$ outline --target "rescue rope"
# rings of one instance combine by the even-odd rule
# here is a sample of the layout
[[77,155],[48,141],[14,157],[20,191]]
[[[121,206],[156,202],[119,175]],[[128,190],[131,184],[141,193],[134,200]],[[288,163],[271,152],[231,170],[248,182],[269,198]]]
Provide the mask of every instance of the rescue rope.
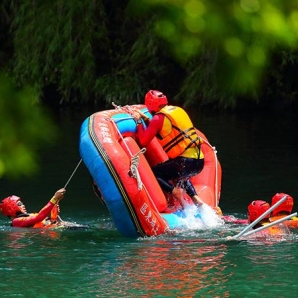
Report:
[[65,190],[67,186],[75,173],[82,161],[82,159],[80,159],[80,160],[73,172],[70,177],[66,183],[64,187]]
[[[131,159],[130,171],[132,175],[132,177],[136,179],[137,181],[138,186],[138,190],[141,190],[143,185],[138,170],[139,160],[139,156],[140,154],[144,154],[146,152],[146,148],[143,148],[138,152],[134,155],[132,153],[125,142],[123,137],[118,128],[114,119],[109,118],[110,122],[111,120],[113,124],[127,150],[127,152],[129,152]],[[116,107],[119,108],[119,106]]]
[[[66,183],[63,188],[66,189],[67,186],[77,170],[82,161],[82,159],[80,159],[80,160],[72,173],[70,177]],[[59,222],[64,222],[60,216],[59,215],[58,213],[57,218],[61,221]],[[59,209],[59,205],[57,205],[58,207],[58,211]]]
[[146,148],[142,148],[142,149],[133,156],[132,155],[131,161],[130,172],[131,170],[132,177],[134,177],[137,181],[138,186],[138,190],[141,190],[143,185],[143,184],[140,177],[138,169],[139,161],[139,156],[140,154],[144,154],[146,152]]
[[[215,159],[215,185],[214,190],[215,188],[215,194],[216,206],[218,206],[219,200],[218,180],[218,164],[217,151],[215,147],[210,144],[207,140],[200,136],[199,136],[213,151]],[[122,110],[130,115],[132,115],[132,111],[133,112],[130,106],[128,105],[127,105],[123,107],[112,102],[112,104],[115,109],[119,109]],[[134,161],[132,161],[131,171],[134,176],[135,174],[137,178],[138,177],[139,177],[138,173],[136,174],[137,173],[134,174],[133,171],[135,171],[135,167],[134,163],[137,163]],[[122,136],[120,132],[119,132],[117,127],[115,124],[116,129],[118,132],[121,138],[122,138]],[[127,148],[129,152],[130,152],[128,148]]]
[[[133,112],[130,106],[128,105],[127,105],[123,107],[119,105],[116,105],[113,101],[112,103],[113,107],[117,110],[124,110],[122,111],[130,115],[132,120],[134,120],[133,115],[132,117]],[[127,117],[122,117],[124,118],[117,118],[117,121],[123,120],[127,120]],[[112,120],[111,118],[107,118],[106,120]]]
[[131,115],[132,115],[133,112],[130,106],[128,105],[121,107],[123,106],[118,105],[113,102],[112,103],[113,107],[118,110],[120,110],[118,109],[122,110],[127,113]]

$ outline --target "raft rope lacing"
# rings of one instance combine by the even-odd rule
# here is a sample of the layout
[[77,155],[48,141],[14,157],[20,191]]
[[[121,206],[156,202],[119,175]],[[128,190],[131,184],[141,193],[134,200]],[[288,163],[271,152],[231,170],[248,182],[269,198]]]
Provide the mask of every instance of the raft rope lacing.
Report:
[[140,154],[144,154],[146,152],[146,148],[142,148],[141,150],[134,155],[132,156],[131,160],[131,164],[130,169],[132,176],[133,177],[137,180],[138,188],[138,190],[141,190],[143,185],[143,183],[142,183],[138,169],[139,161],[139,156]]
[[[130,172],[133,178],[134,178],[137,180],[138,190],[141,190],[143,186],[143,184],[138,170],[139,160],[139,156],[140,154],[144,154],[146,152],[146,148],[143,148],[135,154],[133,155],[127,145],[124,141],[124,139],[117,126],[115,120],[110,118],[115,128],[127,149],[127,150],[130,154],[131,159]],[[113,105],[115,109],[121,109],[131,115],[132,111],[130,107],[128,106],[123,107],[116,105],[113,101],[112,104]]]
[[117,110],[120,110],[118,109],[122,110],[127,113],[131,115],[132,115],[132,111],[133,112],[130,106],[128,105],[121,107],[123,106],[118,105],[113,102],[112,103],[113,107]]
[[[139,155],[145,153],[147,149],[143,148],[139,151],[139,152],[134,155],[133,156],[130,150],[124,141],[124,139],[118,128],[116,123],[114,119],[108,118],[106,119],[112,121],[113,124],[115,128],[131,156],[131,163],[130,170],[132,177],[134,177],[137,181],[138,186],[138,190],[141,190],[143,186],[150,199],[151,199],[151,197],[147,190],[145,186],[142,182],[138,171],[139,157]],[[209,146],[211,147],[214,153],[216,162],[215,185],[216,193],[215,191],[216,201],[216,207],[218,204],[219,199],[218,196],[218,189],[217,185],[218,177],[218,173],[217,152],[215,148],[208,141],[201,137],[204,142]],[[128,106],[122,107],[112,102],[112,106],[113,105],[115,109],[121,109],[132,116],[132,111],[130,107]]]
[[[219,202],[218,183],[218,164],[217,151],[215,147],[210,144],[207,140],[200,136],[201,139],[213,150],[215,159],[216,160],[215,175],[215,195],[216,205],[217,207]],[[133,158],[134,158],[131,153],[128,147],[126,146],[132,157],[131,172],[134,178],[141,180],[140,179],[140,177],[138,171],[137,172],[138,161],[134,161]],[[113,105],[115,109],[121,109],[125,112],[131,115],[132,113],[131,107],[127,105],[123,107],[115,104],[113,101],[112,104]],[[137,156],[139,155],[137,154],[144,153],[147,150],[144,148],[143,149],[138,152],[135,156],[139,157]],[[122,135],[121,135],[115,122],[111,119],[113,122],[121,138],[123,139]],[[142,153],[141,151],[144,149],[146,150]],[[139,186],[139,180],[138,182],[138,188]]]

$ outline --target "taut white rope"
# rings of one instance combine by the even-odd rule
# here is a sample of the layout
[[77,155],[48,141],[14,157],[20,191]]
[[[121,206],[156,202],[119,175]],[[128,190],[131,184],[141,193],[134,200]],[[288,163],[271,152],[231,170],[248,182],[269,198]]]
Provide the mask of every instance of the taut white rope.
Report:
[[126,143],[115,122],[112,118],[111,120],[115,127],[123,143],[126,147],[131,157],[131,164],[130,169],[133,179],[134,177],[137,181],[138,186],[138,190],[142,189],[143,184],[142,182],[138,171],[139,157],[140,154],[144,154],[146,152],[146,148],[143,148],[138,152],[134,155],[132,155],[132,154]]
[[73,172],[70,177],[66,183],[64,187],[66,189],[67,186],[70,181],[75,173],[79,166],[82,161],[82,159],[80,159],[80,160]]

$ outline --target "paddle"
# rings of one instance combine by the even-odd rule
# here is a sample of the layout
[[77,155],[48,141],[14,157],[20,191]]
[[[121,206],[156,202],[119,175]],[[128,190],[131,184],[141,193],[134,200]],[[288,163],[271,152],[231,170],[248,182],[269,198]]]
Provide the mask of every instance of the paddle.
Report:
[[246,232],[258,223],[267,215],[271,213],[272,211],[273,210],[286,200],[287,196],[286,194],[284,197],[275,204],[272,206],[265,212],[249,225],[243,229],[240,233],[232,237],[232,239],[236,239],[243,235]]
[[280,219],[268,224],[269,225],[265,225],[258,228],[250,231],[242,235],[244,237],[248,236],[259,231],[266,229],[272,226],[280,223],[286,220],[290,219],[298,214],[297,213],[296,211],[295,213],[291,214]]

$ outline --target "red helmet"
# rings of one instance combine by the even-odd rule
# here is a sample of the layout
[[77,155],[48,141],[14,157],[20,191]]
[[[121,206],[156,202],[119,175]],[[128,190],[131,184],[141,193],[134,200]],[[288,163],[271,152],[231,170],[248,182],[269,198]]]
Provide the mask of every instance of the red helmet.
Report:
[[282,203],[278,206],[272,211],[272,215],[275,216],[279,214],[281,212],[283,212],[287,214],[291,214],[293,208],[294,202],[293,204],[293,199],[290,195],[283,193],[276,193],[272,198],[272,205],[276,204],[279,201],[285,196],[287,196],[287,197],[283,203]]
[[[269,209],[270,209],[270,205],[266,201],[260,200],[256,200],[252,202],[251,202],[249,206],[248,207],[248,219],[249,223],[253,222]],[[264,218],[269,218],[271,214],[267,214]]]
[[20,197],[13,195],[2,200],[2,201],[0,204],[0,209],[5,216],[14,217],[16,217],[19,213],[23,213],[21,209],[20,208]]
[[168,102],[167,98],[162,92],[155,90],[150,90],[145,96],[145,104],[149,112],[157,112],[163,107],[168,104]]

